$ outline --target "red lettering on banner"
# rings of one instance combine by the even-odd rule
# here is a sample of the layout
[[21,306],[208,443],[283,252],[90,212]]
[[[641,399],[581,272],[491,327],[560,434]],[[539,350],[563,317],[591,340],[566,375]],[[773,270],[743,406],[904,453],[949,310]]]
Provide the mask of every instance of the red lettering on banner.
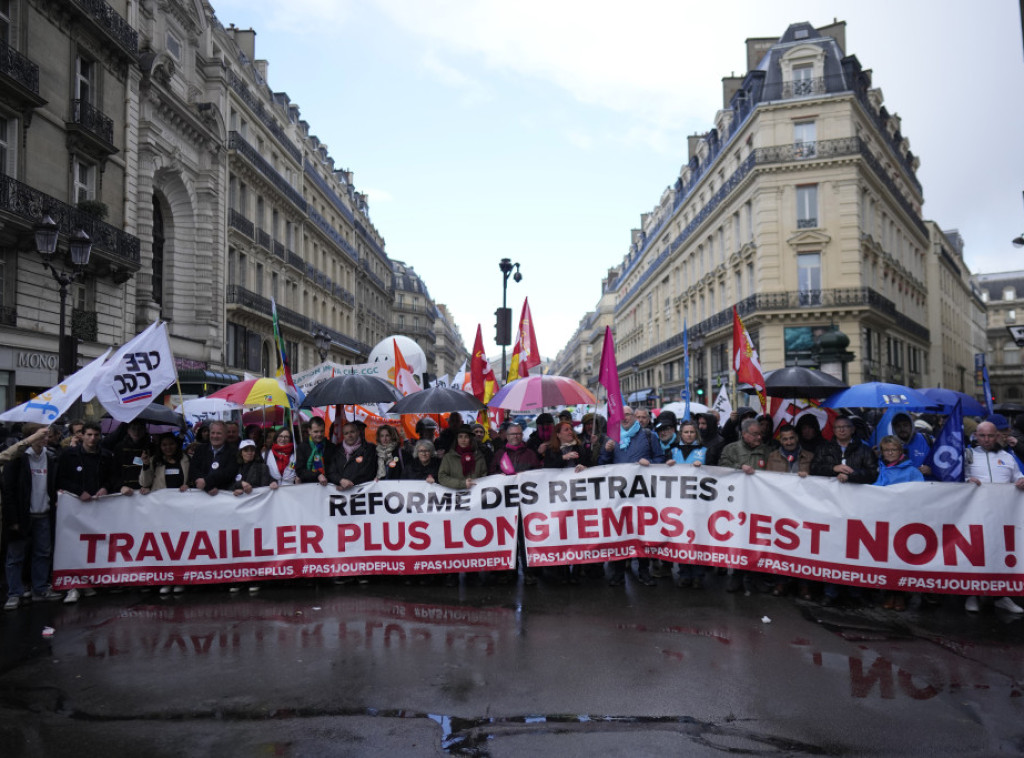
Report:
[[799,522],[788,518],[784,518],[778,520],[775,524],[775,530],[778,536],[774,541],[774,545],[779,549],[786,550],[793,550],[799,547],[800,541],[798,536],[795,531],[799,526]]
[[240,543],[240,531],[236,529],[231,531],[231,549],[233,557],[250,557],[253,553],[249,550],[243,550]]
[[[893,548],[897,556],[902,560],[911,565],[922,565],[931,561],[935,556],[938,550],[938,539],[934,531],[925,524],[917,523],[911,523],[901,527],[895,534]],[[915,553],[910,550],[909,541],[913,536],[921,536],[925,541],[924,547],[919,553]]]
[[156,536],[150,532],[146,532],[142,537],[139,549],[134,560],[142,560],[147,558],[151,558],[155,560],[162,560],[162,555],[156,540]]
[[312,525],[302,525],[300,528],[301,550],[303,554],[314,552],[321,555],[323,552],[321,545],[324,533],[321,527]]
[[195,560],[200,557],[204,557],[215,560],[218,556],[208,534],[204,531],[197,532],[189,556],[189,560]]
[[827,524],[811,522],[803,522],[802,527],[811,531],[811,541],[810,552],[815,555],[820,553],[820,535],[830,531],[830,526]]
[[594,508],[587,508],[577,510],[578,529],[580,537],[585,539],[589,538],[591,539],[599,537],[598,526],[598,509]]
[[973,524],[969,526],[970,540],[954,525],[945,523],[942,527],[943,559],[944,564],[948,566],[959,566],[956,553],[958,549],[972,566],[985,566],[984,545],[984,531],[981,525]]
[[[476,548],[483,547],[490,543],[494,536],[494,530],[490,521],[482,518],[474,518],[467,522],[464,529],[464,537],[469,545]],[[476,527],[482,527],[482,537],[474,537],[474,531]]]
[[[558,511],[551,511],[550,516],[558,521],[558,531],[559,539],[567,539],[568,535],[568,519],[574,515],[573,511],[567,510],[562,510]],[[525,527],[525,519],[524,521],[524,529]]]
[[731,522],[735,518],[732,513],[728,511],[721,510],[713,513],[709,516],[708,523],[708,530],[712,537],[718,540],[723,541],[731,539],[733,535],[732,531],[722,532],[718,530],[718,520],[725,519]]
[[270,548],[264,547],[263,540],[263,529],[259,527],[254,527],[254,556],[259,557],[274,556],[274,551],[272,547]]
[[616,518],[615,510],[611,508],[605,508],[601,510],[602,520],[602,531],[606,535],[624,536],[633,532],[632,521],[633,510],[631,505],[622,506],[619,518]]
[[105,539],[105,535],[89,534],[80,534],[79,539],[87,543],[87,563],[96,563],[96,553],[98,544],[101,540]]
[[127,562],[131,560],[130,551],[134,544],[134,539],[131,534],[125,533],[112,533],[109,538],[108,553],[108,562],[113,562],[117,561],[119,557]]
[[[525,539],[532,541],[545,541],[550,535],[550,531],[546,522],[546,518],[545,514],[538,512],[528,514],[523,517],[524,535]],[[553,517],[558,518],[557,514],[568,514],[568,511],[560,511],[549,514]],[[564,533],[561,538],[565,539]],[[564,527],[564,517],[562,522]]]
[[428,525],[426,522],[418,521],[412,523],[409,528],[410,536],[410,541],[409,548],[415,550],[427,550],[430,546],[430,540],[428,530]]
[[860,548],[862,544],[872,559],[881,562],[888,561],[889,527],[888,522],[879,522],[875,524],[876,531],[874,535],[862,521],[854,519],[847,523],[846,559],[860,560]]
[[444,547],[448,549],[456,549],[464,547],[463,542],[455,542],[451,532],[451,522],[446,520],[443,523]]
[[646,528],[657,524],[659,520],[659,509],[649,506],[641,506],[637,508],[638,520],[638,530],[641,535],[646,534]]
[[297,552],[295,543],[297,538],[295,526],[282,526],[277,529],[277,555],[293,555]]
[[347,544],[358,540],[360,532],[360,525],[353,523],[343,523],[338,525],[338,550],[343,553]]
[[662,527],[660,531],[665,537],[672,538],[677,537],[683,534],[685,529],[684,525],[680,518],[683,512],[682,508],[672,506],[662,509],[662,519],[666,525]]
[[170,540],[170,535],[166,532],[162,532],[161,537],[164,547],[170,559],[176,561],[180,559],[184,551],[188,536],[187,532],[180,533],[177,542],[172,544]]
[[771,517],[763,514],[751,514],[749,526],[750,530],[750,544],[766,546],[770,546],[772,541],[768,538],[771,532]]

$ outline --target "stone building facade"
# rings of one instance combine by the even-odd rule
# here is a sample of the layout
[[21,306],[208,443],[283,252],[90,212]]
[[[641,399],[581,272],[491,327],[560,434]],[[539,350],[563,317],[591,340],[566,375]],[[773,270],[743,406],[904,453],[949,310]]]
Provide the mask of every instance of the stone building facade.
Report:
[[[0,6],[0,169],[0,409],[20,401],[57,381],[58,303],[56,286],[34,250],[33,227],[48,213],[60,227],[62,251],[75,231],[82,228],[94,242],[87,274],[70,288],[68,316],[80,361],[123,342],[157,318],[167,321],[185,394],[203,394],[241,377],[244,372],[271,375],[277,364],[272,325],[273,302],[294,372],[318,363],[314,334],[329,336],[328,360],[343,363],[365,362],[373,345],[392,332],[392,268],[383,237],[370,220],[367,196],[356,189],[352,171],[340,169],[287,94],[268,86],[268,62],[256,58],[255,32],[221,24],[207,0],[5,0]],[[433,329],[434,303],[426,320]],[[105,222],[93,215],[106,210]]]
[[[786,365],[820,365],[819,339],[836,328],[849,335],[853,360],[842,367],[849,383],[881,380],[920,386],[939,384],[967,390],[958,370],[945,377],[944,362],[950,354],[959,362],[973,350],[961,331],[946,351],[934,349],[947,322],[933,314],[928,297],[942,241],[935,242],[921,214],[922,189],[916,175],[918,164],[897,115],[889,112],[867,69],[845,51],[845,23],[839,22],[819,30],[805,23],[791,25],[782,37],[747,40],[749,73],[723,79],[723,105],[710,132],[689,138],[689,161],[652,211],[643,215],[618,274],[607,286],[613,296],[616,351],[624,391],[654,403],[678,399],[683,381],[683,330],[688,324],[691,382],[709,398],[732,375],[730,358],[733,305],[740,311],[766,369]],[[961,289],[942,302],[970,302],[968,282],[951,275],[946,283]],[[963,275],[962,249],[951,253]]]
[[54,269],[69,272],[73,269],[66,255],[71,235],[81,230],[92,240],[91,257],[83,277],[68,286],[66,302],[65,365],[72,368],[77,354],[88,359],[134,332],[132,275],[140,268],[140,248],[129,190],[133,174],[131,93],[138,85],[139,36],[126,17],[129,3],[124,0],[100,3],[83,0],[9,0],[0,4],[0,271],[0,408],[15,404],[56,383],[59,363],[59,289],[37,252],[32,230],[48,215],[59,227],[59,240]]
[[997,402],[1010,402],[1024,404],[1024,348],[1019,347],[1007,327],[1024,325],[1024,271],[1011,271],[996,273],[974,275],[973,281],[986,308],[986,356],[992,392]]

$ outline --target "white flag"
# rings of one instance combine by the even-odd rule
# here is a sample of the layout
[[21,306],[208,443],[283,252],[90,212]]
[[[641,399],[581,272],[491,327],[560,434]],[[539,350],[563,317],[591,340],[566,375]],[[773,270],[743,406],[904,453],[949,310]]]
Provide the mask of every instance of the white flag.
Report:
[[466,372],[466,362],[464,361],[459,371],[452,380],[450,385],[452,388],[465,390],[465,386],[464,386],[469,379]]
[[722,418],[729,416],[733,411],[728,394],[728,385],[723,384],[712,406],[712,410],[717,411]]
[[48,425],[65,413],[94,382],[98,373],[102,371],[104,362],[111,353],[109,348],[103,354],[53,388],[41,393],[34,398],[0,415],[0,421],[21,422],[32,422]]
[[432,386],[436,388],[444,388],[450,386],[451,382],[449,375],[447,373],[443,376],[435,379]]
[[113,418],[123,423],[130,422],[150,404],[163,390],[176,381],[176,372],[165,324],[161,322],[154,322],[151,326],[120,348],[108,362],[91,389],[85,393],[84,399],[89,401],[94,395]]

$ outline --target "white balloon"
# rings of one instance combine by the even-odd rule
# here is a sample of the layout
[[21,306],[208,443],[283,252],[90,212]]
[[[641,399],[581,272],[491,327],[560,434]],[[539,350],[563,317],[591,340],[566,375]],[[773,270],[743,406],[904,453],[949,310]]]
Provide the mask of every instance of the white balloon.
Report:
[[369,356],[368,363],[382,363],[389,367],[394,364],[394,341],[396,341],[404,359],[409,365],[413,373],[420,376],[427,370],[426,354],[415,341],[408,337],[401,335],[394,335],[385,338],[374,347]]

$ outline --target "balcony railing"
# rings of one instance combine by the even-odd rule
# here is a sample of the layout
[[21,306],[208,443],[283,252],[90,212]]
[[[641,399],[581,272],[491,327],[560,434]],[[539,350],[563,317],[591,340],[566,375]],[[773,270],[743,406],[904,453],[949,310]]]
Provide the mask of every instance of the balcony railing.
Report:
[[71,0],[72,4],[82,9],[91,20],[101,29],[120,47],[133,58],[137,58],[138,52],[138,32],[107,3],[103,0]]
[[337,344],[360,356],[368,357],[372,349],[369,345],[339,332],[315,321],[311,321],[311,325],[312,331],[322,330],[329,335],[333,343]]
[[249,220],[239,212],[234,209],[229,209],[229,226],[233,228],[247,236],[251,239],[255,237],[255,226],[253,222]]
[[23,87],[36,95],[39,95],[39,68],[35,63],[11,47],[4,41],[0,40],[0,73],[14,80]]
[[274,255],[283,260],[287,259],[286,258],[286,254],[284,244],[275,240],[273,242],[273,251]]
[[811,218],[798,218],[797,223],[797,229],[803,229],[816,228],[818,225],[818,220],[815,216]]
[[249,88],[236,72],[229,69],[228,76],[229,85],[242,100],[277,139],[282,148],[298,162],[302,161],[302,153],[291,141],[272,115],[268,113],[262,102],[252,94]]
[[72,122],[78,125],[110,145],[113,146],[113,120],[93,105],[85,100],[77,99],[72,101]]
[[257,241],[260,246],[269,251],[272,249],[272,241],[270,235],[265,231],[263,229],[257,228],[256,232],[257,236]]
[[[925,343],[931,342],[929,329],[911,319],[897,309],[896,305],[876,291],[867,287],[816,290],[790,291],[762,293],[747,297],[735,305],[740,316],[746,318],[752,314],[767,312],[794,311],[811,306],[826,308],[844,308],[852,306],[869,307],[884,314],[893,320],[896,327],[905,331]],[[732,324],[733,311],[731,306],[688,328],[688,335],[691,343],[717,330]],[[660,356],[683,345],[683,334],[679,333],[620,364],[620,371],[628,371],[634,361],[642,363],[649,359]],[[813,303],[808,301],[819,300]]]
[[83,229],[89,236],[93,244],[93,252],[113,262],[125,265],[133,271],[138,270],[140,259],[140,243],[138,238],[99,220],[10,177],[0,174],[0,212],[7,212],[26,221],[26,230],[30,230],[44,215],[50,215],[57,224],[61,234],[69,236],[79,229]]
[[229,149],[244,157],[255,169],[267,179],[269,183],[304,213],[307,209],[307,203],[300,193],[293,188],[281,174],[274,169],[238,132],[233,131],[229,133]]
[[288,263],[301,272],[305,272],[305,263],[301,256],[290,250],[287,250],[287,257],[286,259]]

